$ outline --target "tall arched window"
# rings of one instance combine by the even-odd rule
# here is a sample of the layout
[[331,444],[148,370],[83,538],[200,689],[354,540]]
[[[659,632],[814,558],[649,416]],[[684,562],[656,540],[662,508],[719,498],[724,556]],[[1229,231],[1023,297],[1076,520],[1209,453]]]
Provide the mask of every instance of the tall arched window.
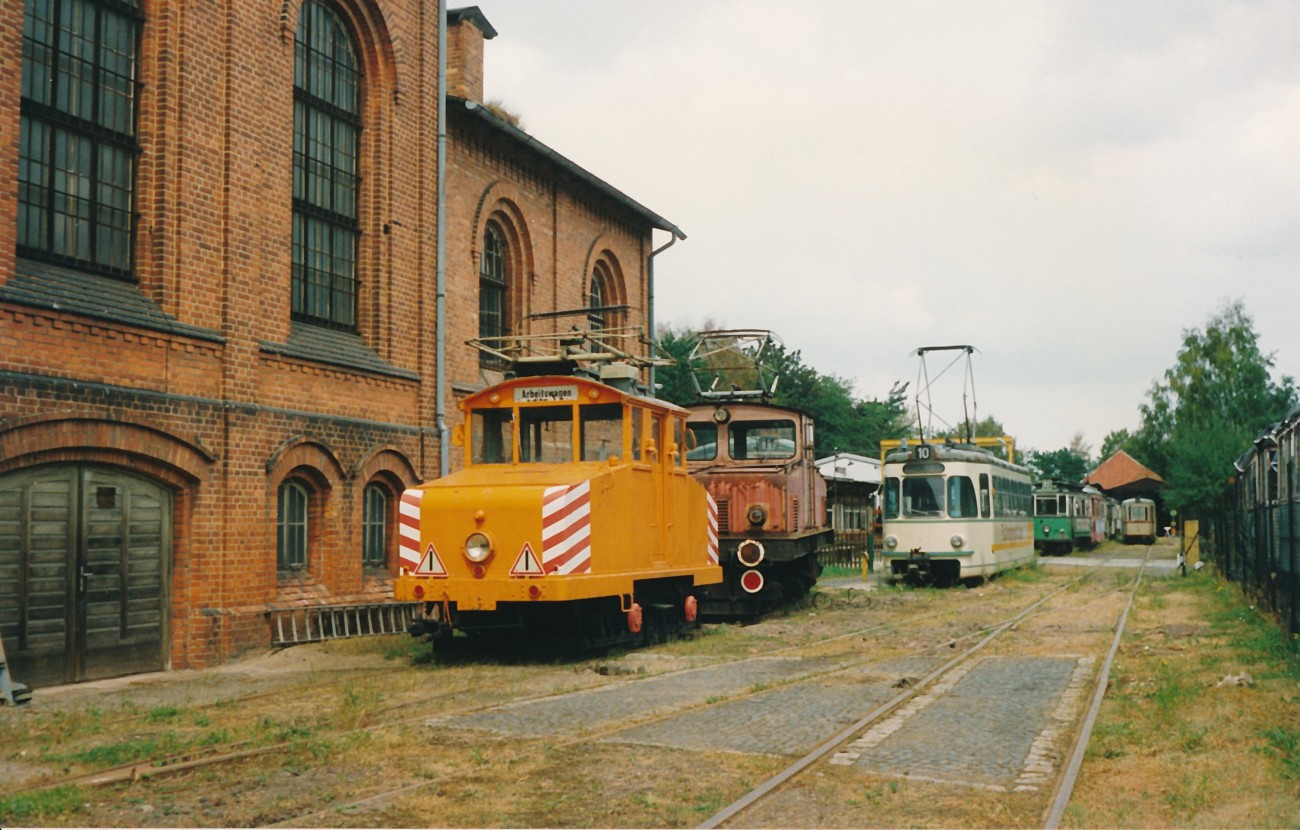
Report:
[[[507,263],[507,250],[504,232],[496,222],[489,222],[486,227],[480,261],[479,338],[498,338],[507,335],[507,290],[508,286]],[[499,368],[499,359],[481,351],[481,365],[492,368]]]
[[131,276],[134,227],[133,217],[137,147],[136,137],[137,49],[142,21],[137,0],[26,0],[24,13],[18,187],[17,249],[19,253],[120,277]]
[[295,47],[292,280],[292,312],[295,319],[350,330],[356,329],[357,269],[359,234],[359,164],[362,72],[350,32],[337,12],[318,0],[305,0],[300,11]]
[[310,498],[308,490],[299,479],[288,479],[280,487],[278,495],[277,518],[277,566],[280,571],[300,570],[306,567],[308,550],[308,510]]
[[607,304],[607,275],[602,263],[597,263],[591,277],[588,307],[588,319],[589,327],[593,330],[607,328],[607,313],[604,309]]

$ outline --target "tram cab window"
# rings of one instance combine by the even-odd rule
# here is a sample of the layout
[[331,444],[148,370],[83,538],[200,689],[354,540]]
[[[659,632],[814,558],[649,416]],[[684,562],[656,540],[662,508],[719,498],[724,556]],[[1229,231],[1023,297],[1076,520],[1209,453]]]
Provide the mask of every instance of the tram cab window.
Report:
[[657,414],[652,414],[649,419],[648,433],[644,437],[646,459],[647,463],[655,463],[660,459],[663,441],[662,416]]
[[511,463],[512,457],[513,409],[479,409],[472,412],[471,426],[472,440],[472,464]]
[[900,496],[900,480],[895,477],[888,477],[885,482],[885,489],[884,504],[882,510],[882,518],[897,518],[899,514]]
[[977,514],[978,508],[974,484],[968,476],[950,476],[948,480],[948,506],[949,516],[953,518],[974,518]]
[[686,451],[687,453],[685,420],[681,418],[672,418],[673,440],[673,444],[672,448],[673,456],[673,466],[684,468],[686,464]]
[[1035,514],[1040,517],[1057,516],[1057,499],[1053,496],[1039,496],[1036,500]]
[[591,404],[580,407],[580,439],[581,461],[603,461],[611,457],[622,456],[622,418],[623,408],[620,403],[610,404]]
[[634,407],[630,410],[631,426],[631,452],[633,461],[640,461],[642,457],[642,438],[643,432],[644,410]]
[[990,478],[988,474],[982,473],[979,478],[979,488],[981,515],[984,519],[991,517],[991,495]]
[[728,451],[733,460],[763,459],[787,459],[795,456],[797,433],[793,420],[762,420],[764,421],[732,422],[728,430]]
[[717,457],[717,450],[718,430],[715,424],[708,422],[691,422],[687,424],[687,429],[694,435],[694,447],[687,452],[687,461],[703,461],[712,460]]
[[939,516],[943,513],[944,493],[944,479],[940,476],[914,476],[903,479],[903,517],[918,516]]
[[573,461],[573,406],[555,406],[525,407],[519,410],[520,430],[519,460],[523,463],[545,463],[568,462]]

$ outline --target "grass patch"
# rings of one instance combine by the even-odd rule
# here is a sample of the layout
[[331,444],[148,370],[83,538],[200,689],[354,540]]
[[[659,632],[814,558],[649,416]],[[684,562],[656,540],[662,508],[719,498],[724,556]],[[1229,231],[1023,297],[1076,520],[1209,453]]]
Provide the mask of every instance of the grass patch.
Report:
[[1264,730],[1260,734],[1268,745],[1266,754],[1273,758],[1278,767],[1280,774],[1287,780],[1300,782],[1300,728],[1290,728],[1278,727]]
[[83,810],[87,800],[87,794],[82,788],[75,786],[62,786],[45,790],[6,797],[0,797],[0,826],[52,824],[52,820],[76,814]]

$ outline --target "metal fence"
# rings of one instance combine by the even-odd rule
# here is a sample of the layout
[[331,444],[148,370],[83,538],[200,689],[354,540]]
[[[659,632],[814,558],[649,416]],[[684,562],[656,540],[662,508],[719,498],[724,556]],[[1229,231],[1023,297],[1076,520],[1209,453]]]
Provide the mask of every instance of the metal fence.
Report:
[[1202,542],[1206,557],[1212,559],[1224,577],[1239,584],[1244,594],[1257,604],[1270,610],[1291,634],[1300,634],[1300,532],[1300,502],[1292,501],[1241,508],[1227,499],[1210,523],[1211,535]]

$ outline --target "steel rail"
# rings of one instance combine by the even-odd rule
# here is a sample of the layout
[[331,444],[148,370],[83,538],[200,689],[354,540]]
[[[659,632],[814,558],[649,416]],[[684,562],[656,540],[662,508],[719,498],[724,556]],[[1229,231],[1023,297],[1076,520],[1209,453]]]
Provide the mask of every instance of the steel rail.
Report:
[[1128,617],[1149,561],[1152,547],[1148,546],[1146,555],[1139,570],[1127,603],[1116,624],[1114,638],[1101,668],[1091,704],[1077,738],[1069,763],[1060,780],[1053,804],[1045,824],[1045,830],[1057,830],[1072,794],[1108,683],[1110,671],[1124,633]]

